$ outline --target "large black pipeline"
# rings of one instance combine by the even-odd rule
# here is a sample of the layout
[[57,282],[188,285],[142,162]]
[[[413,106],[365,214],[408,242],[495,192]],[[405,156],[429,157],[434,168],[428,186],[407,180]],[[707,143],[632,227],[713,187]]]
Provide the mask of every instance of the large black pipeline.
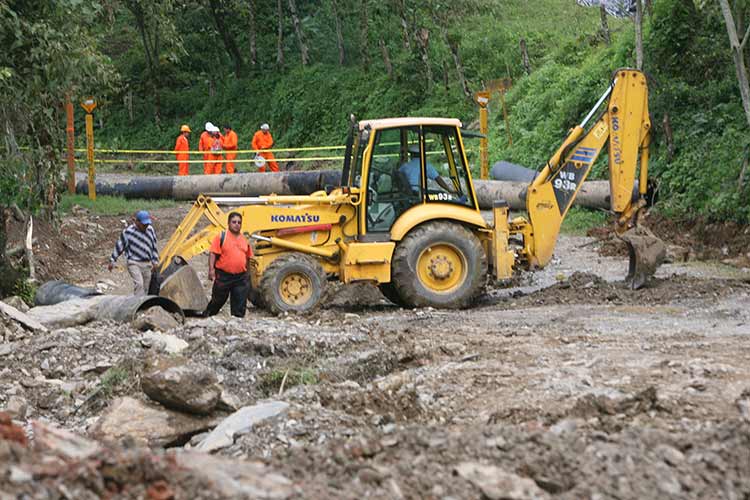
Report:
[[[341,172],[334,170],[324,171],[295,171],[275,173],[242,173],[238,174],[148,177],[133,177],[116,174],[104,174],[97,177],[97,193],[104,195],[115,195],[130,198],[194,200],[201,194],[212,196],[261,196],[270,194],[289,195],[305,195],[320,190],[339,185]],[[511,210],[525,210],[525,197],[528,181],[473,180],[478,200],[481,209],[491,209],[495,201],[503,199],[507,201]],[[583,185],[574,203],[583,207],[608,209],[610,206],[609,181],[587,181]],[[80,175],[76,192],[87,194],[88,190],[84,175]],[[523,176],[524,167],[514,165]],[[535,175],[535,171],[529,170],[526,176]],[[498,165],[492,166],[494,174]]]
[[35,305],[51,305],[75,298],[83,298],[102,294],[94,289],[79,287],[59,280],[47,281],[39,287],[35,295]]
[[[96,193],[102,195],[121,196],[127,198],[193,200],[200,194],[216,196],[259,196],[273,193],[281,195],[305,195],[340,184],[341,172],[334,170],[322,171],[295,171],[272,173],[245,173],[214,175],[170,176],[125,176],[117,174],[101,174],[96,177]],[[78,194],[88,194],[88,186],[85,175],[79,174],[76,189]]]

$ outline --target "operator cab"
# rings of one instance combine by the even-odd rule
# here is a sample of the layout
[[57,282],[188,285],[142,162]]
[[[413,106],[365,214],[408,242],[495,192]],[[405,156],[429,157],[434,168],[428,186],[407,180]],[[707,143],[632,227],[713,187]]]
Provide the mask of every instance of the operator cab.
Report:
[[[354,140],[350,158],[352,166],[349,186],[361,189],[364,197],[365,217],[365,233],[387,233],[395,222],[404,212],[417,205],[433,203],[446,203],[475,209],[475,203],[467,165],[460,136],[460,121],[455,119],[423,118],[400,118],[362,121],[358,123],[359,134]],[[362,184],[363,177],[367,182]]]

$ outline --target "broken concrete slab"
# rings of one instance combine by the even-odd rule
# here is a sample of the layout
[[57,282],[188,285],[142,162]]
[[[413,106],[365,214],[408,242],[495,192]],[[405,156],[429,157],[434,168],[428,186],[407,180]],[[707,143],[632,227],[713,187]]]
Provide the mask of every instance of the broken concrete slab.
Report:
[[196,446],[197,451],[210,452],[232,445],[236,436],[249,432],[253,426],[261,422],[275,417],[287,411],[289,404],[281,401],[271,401],[251,406],[247,406],[242,408],[223,420],[203,441]]
[[0,314],[20,324],[29,330],[42,332],[46,332],[49,330],[38,320],[28,314],[20,311],[14,307],[1,301],[0,302]]

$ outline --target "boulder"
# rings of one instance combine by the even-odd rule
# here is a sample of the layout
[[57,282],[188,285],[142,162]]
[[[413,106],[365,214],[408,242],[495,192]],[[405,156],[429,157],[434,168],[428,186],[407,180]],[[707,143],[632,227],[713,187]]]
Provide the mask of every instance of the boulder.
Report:
[[271,470],[261,463],[237,460],[189,451],[180,451],[172,455],[176,464],[181,468],[189,472],[192,476],[212,485],[212,491],[220,498],[284,499],[291,497],[295,492],[293,484],[289,479]]
[[147,396],[169,408],[190,413],[201,414],[209,414],[215,409],[222,393],[222,389],[218,382],[218,378],[214,372],[207,367],[179,356],[170,357],[162,356],[157,356],[149,359],[146,369],[141,379],[141,386]]
[[185,341],[173,335],[150,331],[146,331],[141,338],[141,343],[145,346],[149,347],[153,346],[170,354],[176,354],[187,348],[189,344]]
[[133,327],[141,331],[151,330],[166,331],[179,327],[180,323],[174,316],[162,308],[157,306],[138,313],[136,318],[132,323]]
[[221,420],[217,418],[194,416],[170,410],[128,397],[123,397],[114,400],[90,431],[92,436],[102,439],[120,440],[126,437],[132,438],[137,444],[152,446],[162,446],[182,444],[188,440],[190,436],[214,427]]

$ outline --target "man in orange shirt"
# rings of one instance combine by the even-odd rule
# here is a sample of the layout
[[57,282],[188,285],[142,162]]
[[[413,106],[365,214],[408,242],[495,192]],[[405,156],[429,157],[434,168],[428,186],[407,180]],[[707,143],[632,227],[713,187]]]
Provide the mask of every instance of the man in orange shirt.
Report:
[[214,127],[211,122],[206,122],[204,131],[201,135],[199,141],[199,151],[204,152],[203,156],[204,164],[204,174],[209,174],[213,173],[213,165],[212,156],[210,152],[213,141],[211,134],[211,132]]
[[[259,132],[258,130],[254,135],[251,144],[253,150],[262,150],[269,149],[273,146],[274,142],[269,130],[270,130],[269,124],[265,123],[261,125]],[[278,164],[273,160],[275,159],[273,153],[269,151],[264,151],[257,153],[261,156],[266,159],[266,164],[259,168],[259,172],[266,172],[266,166],[268,166],[272,172],[278,172],[279,170]]]
[[211,133],[211,152],[212,150],[211,159],[213,160],[211,173],[216,174],[221,174],[223,164],[222,146],[223,138],[218,127],[213,126]]
[[250,288],[249,277],[247,272],[249,260],[253,255],[252,249],[247,240],[241,233],[242,221],[242,214],[235,212],[231,212],[228,217],[228,232],[223,232],[215,237],[209,250],[209,280],[213,281],[212,296],[205,312],[205,316],[217,315],[231,294],[230,305],[231,316],[244,317],[247,299]]
[[234,132],[229,124],[224,124],[224,134],[222,140],[222,146],[225,153],[226,162],[225,165],[227,174],[231,174],[235,173],[235,165],[233,160],[236,158],[236,152],[238,145],[238,138],[236,133]]
[[177,138],[174,148],[176,159],[178,162],[178,175],[183,176],[189,175],[189,164],[186,162],[190,159],[188,154],[189,148],[188,136],[190,135],[191,131],[188,125],[182,125],[180,129],[180,134]]

